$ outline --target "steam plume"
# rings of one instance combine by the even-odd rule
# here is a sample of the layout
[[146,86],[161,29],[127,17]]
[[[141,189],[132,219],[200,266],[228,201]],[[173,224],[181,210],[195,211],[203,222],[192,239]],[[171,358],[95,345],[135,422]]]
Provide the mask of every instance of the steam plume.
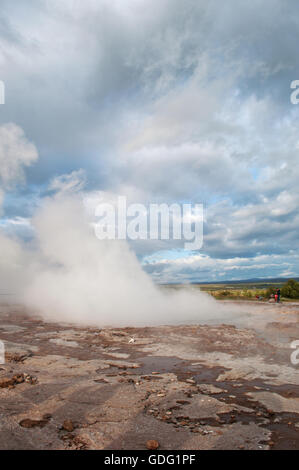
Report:
[[87,220],[80,197],[59,195],[46,202],[44,206],[36,215],[33,220],[38,242],[38,266],[23,294],[24,302],[42,313],[46,319],[57,320],[102,326],[107,325],[146,325],[190,321],[200,321],[206,319],[216,311],[215,301],[205,294],[182,291],[170,293],[162,292],[143,271],[135,255],[129,248],[125,241],[101,241],[96,238]]

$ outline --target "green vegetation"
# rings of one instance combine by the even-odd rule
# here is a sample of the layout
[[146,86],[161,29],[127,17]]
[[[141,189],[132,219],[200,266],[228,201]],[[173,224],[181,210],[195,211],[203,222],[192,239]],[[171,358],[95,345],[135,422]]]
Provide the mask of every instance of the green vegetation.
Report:
[[[240,282],[242,281],[231,282],[227,284],[223,283],[219,284],[192,284],[192,288],[200,288],[200,290],[208,293],[217,299],[222,300],[256,300],[267,301],[276,294],[276,289],[280,288],[281,292],[281,300],[286,301],[291,301],[295,299],[299,301],[299,283],[295,280],[291,279],[286,282],[280,281],[275,281],[269,282],[265,281],[249,282]],[[183,288],[183,285],[168,285],[163,287],[178,289],[176,288]]]
[[284,297],[292,299],[298,299],[299,297],[299,282],[296,281],[292,279],[289,279],[286,284],[282,287],[281,291],[281,295]]
[[203,290],[214,296],[216,299],[235,299],[258,300],[256,299],[267,301],[275,295],[277,287],[281,289],[281,299],[286,301],[295,299],[299,300],[299,282],[291,279],[284,284],[280,283],[265,287],[255,283],[255,285],[245,285],[240,283],[225,285],[221,285],[221,289],[216,285],[210,285],[198,286]]

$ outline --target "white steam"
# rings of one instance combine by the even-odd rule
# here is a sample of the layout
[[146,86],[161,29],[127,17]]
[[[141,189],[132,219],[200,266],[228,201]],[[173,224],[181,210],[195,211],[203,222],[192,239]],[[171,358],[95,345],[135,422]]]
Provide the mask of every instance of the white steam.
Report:
[[147,325],[206,320],[220,308],[213,299],[205,294],[185,291],[173,292],[162,292],[143,271],[136,257],[125,241],[101,241],[96,238],[92,229],[87,220],[82,203],[78,196],[58,196],[48,200],[33,220],[39,246],[39,266],[23,293],[24,303],[41,312],[46,319],[102,326],[107,325]]

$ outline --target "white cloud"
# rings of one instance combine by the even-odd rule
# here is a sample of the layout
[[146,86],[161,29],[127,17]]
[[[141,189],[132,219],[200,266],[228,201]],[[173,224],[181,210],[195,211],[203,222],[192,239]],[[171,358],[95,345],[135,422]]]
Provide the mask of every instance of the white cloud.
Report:
[[25,177],[24,168],[33,164],[38,158],[38,153],[35,145],[28,141],[22,129],[15,124],[11,123],[0,126],[0,217],[3,212],[2,208],[4,199],[5,191],[14,187],[17,183],[24,182]]
[[54,191],[58,193],[72,193],[81,191],[84,187],[86,183],[86,173],[83,169],[79,169],[68,174],[61,175],[54,178],[50,181],[48,188],[49,190]]
[[24,134],[24,132],[20,127],[12,123],[10,123],[0,126],[0,183],[5,187],[9,187],[19,181],[24,180],[24,167],[30,166],[32,164],[38,159],[38,153],[35,145],[28,141]]
[[145,270],[151,274],[157,282],[173,282],[177,281],[192,282],[201,282],[217,280],[220,276],[222,280],[247,279],[267,277],[278,277],[299,276],[298,261],[298,256],[263,255],[250,258],[235,257],[227,259],[216,258],[212,258],[206,255],[191,255],[184,258],[175,259],[163,258],[165,259],[146,258],[143,263]]

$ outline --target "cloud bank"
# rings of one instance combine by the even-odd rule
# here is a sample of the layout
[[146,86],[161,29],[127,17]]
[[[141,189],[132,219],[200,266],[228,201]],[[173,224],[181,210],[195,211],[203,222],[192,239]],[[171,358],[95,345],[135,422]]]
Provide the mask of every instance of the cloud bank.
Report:
[[[249,3],[228,0],[224,2],[196,0],[86,1],[28,1],[25,6],[5,0],[1,3],[0,44],[1,79],[6,84],[6,105],[1,107],[0,125],[13,121],[38,148],[39,160],[26,169],[28,187],[14,186],[2,202],[5,213],[1,223],[6,233],[28,239],[33,235],[29,228],[31,218],[49,192],[73,184],[76,173],[83,169],[86,175],[84,189],[86,201],[94,198],[97,192],[124,195],[132,202],[181,202],[204,203],[206,210],[204,245],[200,255],[186,253],[179,273],[171,259],[181,257],[181,246],[176,243],[137,243],[131,246],[146,269],[157,281],[187,279],[195,281],[205,276],[204,280],[229,279],[231,272],[216,268],[219,260],[231,260],[235,266],[247,265],[248,270],[240,269],[233,274],[244,277],[266,277],[290,272],[299,276],[298,252],[298,129],[299,107],[290,104],[291,82],[298,77],[299,59],[297,54],[299,5],[295,2],[282,2],[278,0],[255,0]],[[170,260],[167,273],[155,261],[161,257]],[[282,264],[281,270],[274,268],[271,255]],[[190,257],[194,255],[196,269],[190,271]],[[73,174],[69,181],[60,176]]]

